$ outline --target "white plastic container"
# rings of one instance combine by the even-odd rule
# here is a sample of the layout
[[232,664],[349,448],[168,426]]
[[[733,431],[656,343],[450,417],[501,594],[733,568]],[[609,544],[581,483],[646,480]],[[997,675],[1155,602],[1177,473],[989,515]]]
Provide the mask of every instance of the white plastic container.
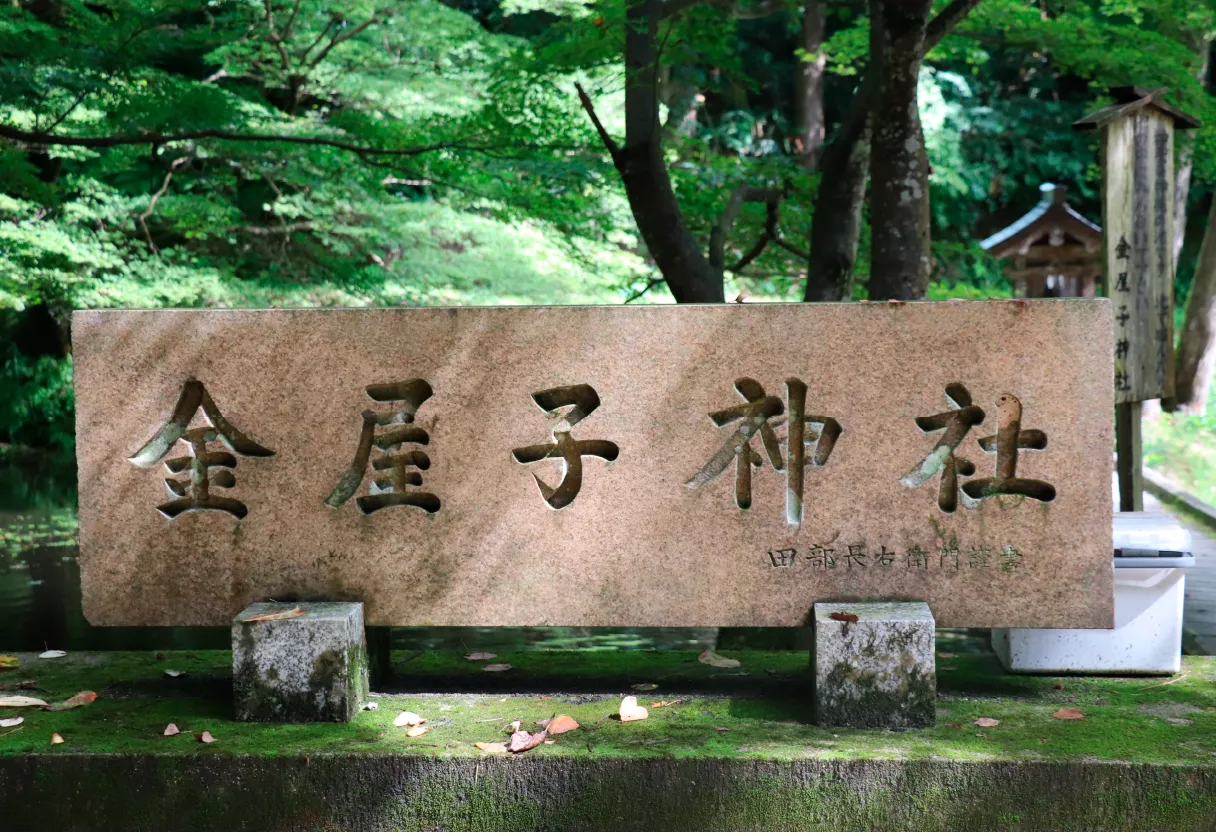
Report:
[[1189,533],[1166,514],[1134,512],[1115,514],[1114,533],[1115,629],[992,629],[992,647],[1008,671],[1022,673],[1052,673],[1171,674],[1180,670],[1185,568],[1194,564]]

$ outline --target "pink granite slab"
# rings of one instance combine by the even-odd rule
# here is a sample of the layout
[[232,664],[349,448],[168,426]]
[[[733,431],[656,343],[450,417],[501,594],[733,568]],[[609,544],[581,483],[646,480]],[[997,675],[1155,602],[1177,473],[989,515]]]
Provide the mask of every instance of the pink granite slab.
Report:
[[[943,303],[447,309],[78,312],[73,322],[80,498],[80,551],[85,615],[97,625],[220,625],[255,600],[363,600],[369,623],[382,625],[791,626],[805,623],[816,600],[924,600],[941,626],[1110,627],[1113,616],[1110,480],[1112,440],[1112,313],[1107,299]],[[796,408],[804,384],[804,468],[790,467],[790,412]],[[750,508],[741,510],[738,459],[751,447]],[[175,409],[188,412],[198,456],[171,426]],[[962,438],[950,455],[924,461],[951,432]],[[957,490],[942,492],[943,472],[953,466],[959,473]],[[385,443],[358,460],[367,411],[367,441]]]

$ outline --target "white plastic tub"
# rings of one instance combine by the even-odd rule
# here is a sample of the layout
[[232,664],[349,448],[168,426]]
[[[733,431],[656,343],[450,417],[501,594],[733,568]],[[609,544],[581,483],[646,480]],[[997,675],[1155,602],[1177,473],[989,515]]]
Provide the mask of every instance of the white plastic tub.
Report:
[[1115,626],[1114,630],[1012,628],[992,630],[992,647],[1008,671],[1023,673],[1055,673],[1170,674],[1180,670],[1185,568],[1192,565],[1189,533],[1165,514],[1136,512],[1115,514],[1114,536]]

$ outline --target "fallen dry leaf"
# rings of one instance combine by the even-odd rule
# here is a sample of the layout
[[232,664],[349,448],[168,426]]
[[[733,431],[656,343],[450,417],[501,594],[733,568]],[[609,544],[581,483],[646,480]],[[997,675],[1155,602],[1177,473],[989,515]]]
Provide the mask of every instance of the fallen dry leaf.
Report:
[[835,612],[830,614],[830,618],[837,621],[849,623],[856,623],[859,617],[855,614],[847,612]]
[[500,742],[489,743],[477,742],[473,745],[484,752],[504,754],[507,752],[507,744]]
[[0,670],[15,668],[19,666],[20,661],[17,657],[9,655],[0,655]]
[[65,741],[59,732],[54,732],[51,737],[51,744],[56,745],[65,743]]
[[623,698],[619,708],[619,717],[622,722],[627,722],[645,719],[649,716],[647,709],[638,705],[636,696],[629,695]]
[[374,701],[365,703],[362,707],[362,710],[369,711],[374,711],[378,709],[378,703]]
[[945,726],[952,729],[958,730],[962,729],[961,725],[952,723],[946,723]]
[[542,742],[546,745],[551,745],[556,743],[558,742],[554,739],[546,739]]
[[726,727],[717,727],[715,730],[719,732],[726,732],[730,731],[730,728]]
[[197,733],[194,735],[197,741],[204,743],[210,743],[217,742],[216,738],[214,738],[208,730],[204,730],[201,734]]
[[989,736],[985,733],[977,733],[976,736],[982,738],[986,738]]
[[936,654],[939,658],[948,659],[957,658],[958,654],[954,653],[946,652],[940,652]]
[[47,706],[47,702],[38,698],[19,696],[0,697],[0,708],[29,707],[34,707]]
[[527,751],[541,744],[547,738],[547,732],[543,730],[535,733],[531,733],[524,731],[518,731],[513,734],[506,748],[508,752],[517,753]]
[[407,711],[402,711],[393,721],[393,726],[417,726],[426,722],[425,719],[413,712]]
[[651,703],[650,708],[664,708],[681,702],[681,700],[670,700],[666,701],[660,701]]
[[185,675],[183,671],[171,669],[165,669],[164,674],[168,677],[173,678],[177,678]]
[[1042,744],[1048,742],[1048,738],[1042,738],[1038,739],[1038,742]]
[[540,696],[539,699],[543,701],[551,700],[553,698],[550,696]]
[[487,665],[482,668],[483,671],[492,672],[501,672],[509,670],[513,667],[509,664],[505,663],[497,663],[493,664]]
[[520,720],[516,719],[509,724],[512,732],[513,733],[520,731],[521,724]]
[[949,665],[947,666],[937,666],[937,670],[942,671],[954,671],[958,669],[956,665]]
[[79,693],[72,697],[61,702],[44,706],[45,710],[56,711],[70,710],[83,705],[89,704],[95,701],[97,697],[96,692],[90,691],[85,691]]
[[39,658],[46,659],[59,658],[67,655],[66,651],[58,650],[47,650],[39,655]]
[[1068,720],[1077,720],[1085,718],[1085,715],[1077,709],[1073,708],[1063,708],[1053,713],[1053,717],[1057,719]]
[[724,668],[736,668],[742,666],[739,660],[726,657],[717,654],[711,650],[704,650],[698,657],[698,661],[712,666]]
[[1193,725],[1193,721],[1189,719],[1179,718],[1166,718],[1166,722],[1171,725],[1182,726],[1188,726]]
[[1055,690],[1064,690],[1064,685],[1061,683],[1057,683],[1053,686]]
[[18,717],[14,718],[8,718],[0,719],[0,728],[13,727],[19,725],[23,722],[23,717]]
[[974,723],[974,725],[984,728],[992,728],[997,726],[1000,724],[1000,720],[986,717],[980,717]]
[[302,616],[304,613],[301,607],[296,607],[291,609],[266,612],[244,619],[244,623],[251,623],[290,619]]
[[659,685],[652,683],[641,683],[637,684],[631,685],[631,689],[636,691],[643,692],[652,691],[657,689]]
[[429,731],[429,728],[425,726],[416,726],[411,728],[407,733],[407,736],[411,738],[419,737],[425,734]]
[[178,727],[173,723],[169,723],[166,727],[163,732],[163,736],[175,736],[181,733]]
[[29,689],[34,687],[37,681],[33,680],[26,680],[11,684],[4,684],[0,685],[0,691],[18,690]]
[[544,727],[548,734],[553,735],[559,735],[580,728],[578,722],[568,715],[559,715],[545,722]]
[[484,661],[496,658],[496,654],[487,652],[473,652],[464,656],[464,659],[471,661]]

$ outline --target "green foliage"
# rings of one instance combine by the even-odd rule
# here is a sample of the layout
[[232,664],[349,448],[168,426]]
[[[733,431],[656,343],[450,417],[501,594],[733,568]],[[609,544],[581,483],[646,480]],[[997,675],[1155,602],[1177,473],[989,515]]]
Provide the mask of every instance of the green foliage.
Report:
[[5,395],[0,401],[0,437],[12,444],[30,447],[71,450],[74,445],[72,370],[71,361],[43,356],[32,360],[17,351],[15,345],[0,345],[0,389]]

